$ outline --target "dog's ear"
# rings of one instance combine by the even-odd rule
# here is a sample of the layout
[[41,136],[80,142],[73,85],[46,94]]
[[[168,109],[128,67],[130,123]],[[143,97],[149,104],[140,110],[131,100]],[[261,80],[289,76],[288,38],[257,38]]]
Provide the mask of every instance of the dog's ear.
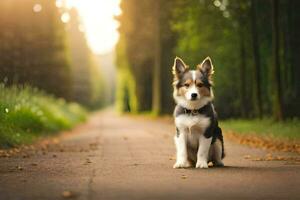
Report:
[[211,60],[210,57],[206,57],[208,58],[205,58],[201,64],[196,67],[201,71],[203,75],[209,77],[207,78],[211,78],[211,77],[214,72],[213,65]]
[[177,57],[176,57],[174,61],[173,70],[173,75],[177,76],[177,77],[184,73],[187,69],[188,68],[185,64],[181,58]]

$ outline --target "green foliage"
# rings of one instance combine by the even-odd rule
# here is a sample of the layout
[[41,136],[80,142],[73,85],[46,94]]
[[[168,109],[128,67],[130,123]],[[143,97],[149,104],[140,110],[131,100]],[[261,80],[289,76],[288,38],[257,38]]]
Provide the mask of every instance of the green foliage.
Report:
[[178,0],[174,13],[173,29],[178,35],[178,42],[175,51],[178,56],[183,58],[183,59],[192,69],[206,57],[211,56],[215,69],[214,79],[216,106],[222,117],[239,115],[239,103],[236,94],[239,90],[239,73],[238,73],[239,62],[236,43],[238,44],[237,38],[238,33],[232,22],[224,16],[224,12],[217,7],[210,1],[204,1],[191,0],[183,2]]
[[121,37],[117,45],[117,59],[116,61],[118,69],[117,70],[117,75],[116,106],[118,111],[121,112],[129,112],[136,113],[138,110],[138,103],[136,93],[136,82],[130,70],[130,69],[126,55],[125,48],[125,42],[122,36]]
[[117,88],[118,88],[116,96],[116,102],[117,110],[120,112],[129,112],[136,113],[138,109],[138,106],[135,93],[135,83],[131,73],[126,69],[122,69],[118,71],[117,84]]
[[[152,7],[153,0],[147,1],[129,0],[129,1],[121,1],[122,15],[118,18],[121,23],[120,28],[120,39],[118,47],[122,53],[117,53],[117,64],[123,64],[123,68],[126,68],[127,75],[131,73],[134,81],[136,82],[135,87],[135,96],[139,104],[137,108],[139,112],[151,109],[151,98],[152,86],[151,82],[154,51],[154,40],[152,31],[148,31],[154,29],[155,17],[154,19]],[[117,94],[121,101],[125,100],[130,102],[133,100],[127,98],[127,97],[131,98],[130,94],[133,89],[128,87],[129,85],[116,90],[126,89],[123,93],[126,96],[121,97],[119,91]],[[123,76],[123,78],[132,78],[129,76]],[[130,83],[130,80],[127,80],[123,83]],[[124,102],[125,105],[129,103]],[[120,87],[120,84],[116,85]]]
[[[159,97],[161,102],[154,105],[159,105],[164,111],[170,113],[173,107],[171,81],[172,83],[171,66],[175,55],[180,56],[192,69],[207,56],[211,56],[215,69],[214,79],[215,105],[221,118],[239,117],[252,118],[266,116],[275,116],[275,113],[282,113],[285,118],[299,117],[300,113],[299,106],[300,98],[299,76],[299,60],[296,56],[300,53],[299,25],[300,20],[299,9],[300,3],[296,1],[285,1],[279,0],[279,14],[273,15],[272,1],[246,0],[176,0],[172,1],[154,0],[141,1],[137,0],[126,0],[121,3],[122,15],[118,17],[121,24],[119,31],[122,39],[125,44],[123,58],[117,57],[117,60],[127,60],[128,69],[132,74],[136,87],[136,96],[139,107],[138,112],[153,111],[151,106],[153,97]],[[271,22],[278,20],[279,29],[275,30]],[[279,73],[274,74],[273,70],[274,66],[279,66]],[[279,35],[278,42],[274,43],[274,35]],[[119,97],[118,101],[127,101],[127,98]],[[158,61],[160,65],[160,71],[156,68]],[[276,101],[271,101],[276,93]],[[273,106],[274,102],[278,102],[278,106]],[[276,49],[278,55],[273,53]]]
[[[158,105],[159,109],[155,112],[170,112],[172,99],[171,84],[172,80],[171,71],[174,55],[172,50],[175,44],[175,38],[170,26],[169,19],[171,15],[172,1],[154,0],[141,1],[137,0],[121,1],[122,14],[118,18],[121,24],[119,29],[120,37],[119,43],[117,46],[117,56],[116,61],[118,68],[119,78],[117,88],[117,106],[124,111],[129,111],[134,110],[140,112],[152,111],[154,103],[153,96],[157,95],[159,99]],[[154,76],[157,76],[161,74],[160,78],[156,79],[159,87],[155,89]],[[158,70],[154,72],[154,65],[159,65]]]
[[20,144],[31,142],[40,136],[45,135],[52,134],[60,130],[69,129],[80,122],[84,121],[86,117],[85,111],[78,105],[74,103],[67,103],[62,99],[57,99],[39,90],[27,86],[23,87],[11,86],[13,87],[6,87],[2,84],[0,84],[0,147],[9,147]]
[[[286,48],[291,45],[290,41],[298,41],[300,39],[285,31],[290,28],[289,23],[300,20],[300,16],[295,9],[290,6],[294,3],[280,2],[280,23],[279,35],[281,35],[279,48],[281,64],[281,71],[276,79],[272,79],[271,69],[273,68],[272,41],[272,35],[275,34],[270,23],[272,19],[270,2],[266,1],[249,0],[237,1],[233,0],[229,1],[191,0],[183,1],[177,0],[172,21],[173,29],[178,35],[178,40],[175,52],[193,67],[207,56],[212,57],[215,69],[214,81],[215,83],[215,103],[220,117],[224,118],[231,117],[260,117],[261,115],[258,109],[261,105],[263,116],[269,116],[277,111],[272,110],[272,99],[277,87],[273,86],[281,83],[282,92],[280,97],[283,101],[284,113],[285,117],[299,116],[299,106],[295,106],[299,100],[298,89],[294,88],[297,84],[288,81],[294,78],[288,74],[298,71],[290,65],[296,66],[289,58],[289,52],[299,52],[298,48]],[[291,106],[295,109],[290,110]]]
[[272,137],[282,139],[300,140],[300,132],[299,134],[300,127],[300,120],[295,118],[296,119],[293,119],[281,122],[276,122],[271,119],[265,118],[263,119],[255,119],[251,120],[247,119],[239,119],[225,120],[220,122],[220,126],[226,131],[232,131],[236,133],[243,134],[255,134],[259,135]]
[[104,106],[109,105],[113,102],[108,102],[108,97],[110,97],[111,96],[107,95],[106,83],[103,77],[103,74],[99,72],[100,70],[98,66],[96,64],[95,58],[90,58],[92,59],[92,63],[90,67],[90,73],[89,77],[90,81],[90,87],[91,95],[89,101],[88,105],[87,103],[88,108],[93,109],[98,109]]

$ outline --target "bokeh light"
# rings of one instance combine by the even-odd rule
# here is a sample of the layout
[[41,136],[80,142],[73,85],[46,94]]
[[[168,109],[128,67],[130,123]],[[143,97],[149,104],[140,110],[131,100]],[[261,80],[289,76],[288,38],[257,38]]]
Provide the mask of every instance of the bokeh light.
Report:
[[61,15],[61,21],[64,23],[68,23],[70,21],[70,17],[69,13],[65,12]]
[[35,4],[33,7],[33,11],[37,13],[42,11],[42,5],[40,4]]
[[[82,21],[84,28],[80,28],[81,30],[85,30],[86,35],[88,43],[94,53],[99,54],[104,54],[109,52],[113,50],[116,43],[117,43],[119,36],[117,29],[119,24],[113,17],[121,13],[121,9],[119,8],[120,0],[105,0],[107,1],[99,0],[66,0],[65,2],[68,8],[75,7],[78,11]],[[59,6],[64,2],[59,0]]]

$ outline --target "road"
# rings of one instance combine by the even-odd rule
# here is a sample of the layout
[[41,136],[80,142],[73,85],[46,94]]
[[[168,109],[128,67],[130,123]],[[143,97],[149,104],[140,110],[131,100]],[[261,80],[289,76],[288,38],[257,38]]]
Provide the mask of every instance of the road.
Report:
[[[269,152],[235,144],[225,139],[226,157],[224,161],[226,166],[222,168],[196,169],[173,169],[175,150],[173,143],[174,126],[169,121],[127,116],[119,116],[110,111],[103,111],[93,115],[87,123],[64,135],[51,144],[34,147],[23,150],[10,157],[0,158],[0,200],[20,199],[24,200],[43,199],[86,199],[90,200],[129,199],[270,199],[295,199],[300,197],[300,162],[286,161],[257,161],[251,158],[265,157]],[[274,155],[299,157],[299,155],[283,153],[272,153]]]

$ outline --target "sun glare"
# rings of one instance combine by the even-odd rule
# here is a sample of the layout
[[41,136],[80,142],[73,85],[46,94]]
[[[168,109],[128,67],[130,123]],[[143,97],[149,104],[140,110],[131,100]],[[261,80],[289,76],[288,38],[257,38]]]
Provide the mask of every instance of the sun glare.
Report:
[[[78,11],[82,21],[88,42],[89,45],[94,53],[99,54],[103,54],[112,51],[114,47],[117,42],[119,35],[117,31],[118,25],[119,27],[118,21],[114,20],[114,16],[119,15],[121,11],[119,7],[120,0],[66,0],[67,7],[72,8],[70,7],[75,7]],[[60,0],[57,0],[57,7],[61,6]]]

